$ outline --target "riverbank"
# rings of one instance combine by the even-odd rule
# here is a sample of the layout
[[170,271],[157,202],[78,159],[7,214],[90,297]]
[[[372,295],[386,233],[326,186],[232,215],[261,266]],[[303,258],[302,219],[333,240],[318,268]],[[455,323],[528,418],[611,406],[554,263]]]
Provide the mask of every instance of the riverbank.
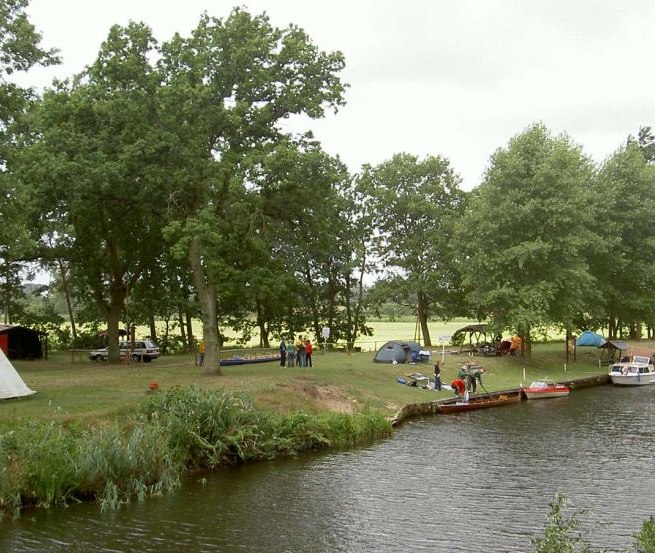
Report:
[[[413,417],[434,415],[439,413],[439,404],[448,400],[441,399],[431,401],[422,403],[414,403],[403,406],[390,420],[391,425],[395,428]],[[596,386],[601,386],[610,384],[611,380],[608,374],[598,375],[567,380],[558,381],[568,386],[573,390]],[[520,394],[520,388],[512,388],[514,389],[503,390],[502,393],[515,394]],[[485,397],[501,391],[494,390],[494,392],[486,393],[481,393],[477,396]]]
[[[183,472],[229,464],[264,460],[314,449],[347,447],[390,434],[392,417],[405,406],[450,397],[450,391],[434,392],[397,384],[398,375],[419,371],[431,375],[432,364],[393,366],[373,363],[371,353],[352,354],[330,353],[315,355],[313,368],[289,368],[270,363],[224,368],[224,376],[205,377],[189,358],[162,358],[153,363],[129,366],[116,366],[87,362],[72,365],[68,359],[55,357],[47,362],[15,363],[25,382],[39,393],[32,398],[0,402],[0,511],[16,514],[26,506],[46,507],[78,500],[96,500],[109,509],[132,499],[174,491]],[[520,382],[546,376],[559,380],[586,378],[606,373],[598,364],[597,351],[579,354],[575,365],[563,365],[561,343],[536,348],[531,362],[518,358],[474,358],[486,368],[484,384],[490,391],[518,386]],[[444,382],[450,382],[462,362],[469,359],[464,355],[447,355],[442,368]],[[158,384],[155,393],[150,390],[152,382]]]

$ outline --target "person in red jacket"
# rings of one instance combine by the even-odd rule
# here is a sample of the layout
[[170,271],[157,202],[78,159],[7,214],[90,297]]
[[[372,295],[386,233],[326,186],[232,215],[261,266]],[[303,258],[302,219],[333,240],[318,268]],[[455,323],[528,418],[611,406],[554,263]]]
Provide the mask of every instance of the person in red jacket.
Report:
[[458,378],[452,382],[451,385],[452,390],[454,391],[457,396],[462,397],[463,397],[466,390],[466,386],[464,382],[461,378]]
[[307,367],[313,367],[312,361],[312,357],[313,347],[311,341],[307,338],[305,341],[306,364]]

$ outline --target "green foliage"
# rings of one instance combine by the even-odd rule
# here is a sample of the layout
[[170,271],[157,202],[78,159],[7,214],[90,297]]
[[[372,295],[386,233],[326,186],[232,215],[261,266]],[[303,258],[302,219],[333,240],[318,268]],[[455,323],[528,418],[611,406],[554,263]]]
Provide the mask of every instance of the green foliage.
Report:
[[358,184],[372,218],[372,225],[376,230],[373,240],[374,253],[381,259],[388,274],[378,286],[377,296],[382,300],[390,299],[402,304],[416,306],[426,343],[431,343],[426,323],[432,314],[446,318],[461,310],[459,279],[453,242],[454,223],[462,214],[465,203],[465,195],[459,188],[460,180],[446,159],[440,156],[430,156],[422,160],[408,154],[397,154],[390,160],[375,167],[365,166]]
[[153,395],[145,409],[151,420],[157,420],[169,429],[171,448],[183,454],[187,464],[199,467],[214,467],[220,465],[255,460],[269,459],[282,455],[293,455],[306,450],[320,449],[331,446],[347,446],[388,433],[389,429],[387,421],[378,414],[367,412],[351,416],[338,414],[309,415],[302,412],[282,416],[255,410],[248,396],[236,395],[225,392],[203,390],[194,386],[185,388],[175,387],[163,394]]
[[619,322],[634,325],[642,321],[653,321],[655,317],[655,299],[649,294],[644,294],[644,290],[652,289],[655,284],[655,274],[652,269],[655,262],[655,231],[648,221],[655,207],[655,166],[647,162],[638,144],[631,143],[620,149],[605,161],[599,172],[595,187],[597,210],[601,215],[598,231],[605,246],[603,255],[594,258],[593,271],[602,298],[593,313],[606,324],[609,323],[611,336],[616,338]]
[[49,507],[84,499],[97,499],[105,508],[129,501],[134,496],[141,498],[173,489],[179,485],[179,475],[182,467],[168,450],[165,428],[157,425],[136,425],[123,429],[114,424],[98,428],[77,429],[69,427],[57,419],[47,423],[36,423],[25,425],[0,436],[0,511],[16,513],[25,506]]
[[344,447],[387,434],[390,430],[389,423],[382,415],[367,411],[352,416],[336,414],[309,415],[300,411],[284,416],[255,410],[248,397],[221,391],[203,390],[193,386],[187,388],[175,387],[164,393],[154,393],[143,406],[142,413],[131,416],[124,425],[113,423],[84,428],[68,425],[59,417],[47,423],[26,423],[0,435],[0,513],[16,514],[26,506],[48,507],[80,500],[94,499],[100,502],[103,509],[114,508],[135,498],[141,500],[148,496],[169,492],[179,486],[180,473],[188,467],[213,468],[222,465],[266,459],[329,447]]
[[641,530],[634,537],[636,549],[638,553],[651,553],[655,552],[655,517],[651,516],[648,520],[644,521]]
[[599,240],[593,231],[594,212],[591,200],[590,187],[593,171],[590,161],[566,135],[555,137],[541,124],[535,124],[510,140],[509,145],[496,151],[492,158],[483,183],[472,193],[470,208],[459,224],[458,239],[462,253],[463,281],[470,302],[479,317],[492,320],[496,327],[527,334],[533,326],[556,324],[571,328],[578,314],[586,311],[596,297],[589,267],[589,258]]
[[55,50],[45,50],[40,47],[41,36],[29,21],[25,12],[30,0],[4,0],[0,5],[0,77],[11,74],[16,71],[25,71],[37,64],[45,66],[58,63]]
[[584,539],[579,529],[581,523],[580,518],[586,511],[578,511],[569,515],[565,511],[569,503],[566,497],[558,493],[554,501],[550,503],[551,510],[547,517],[545,528],[542,536],[532,538],[533,553],[592,553],[596,551],[590,547]]

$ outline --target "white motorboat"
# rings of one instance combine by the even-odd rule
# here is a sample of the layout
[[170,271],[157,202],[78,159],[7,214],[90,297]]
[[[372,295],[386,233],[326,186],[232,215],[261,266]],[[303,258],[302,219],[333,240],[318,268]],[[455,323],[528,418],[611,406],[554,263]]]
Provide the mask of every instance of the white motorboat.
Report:
[[632,360],[625,362],[620,362],[612,364],[610,368],[609,375],[613,384],[619,386],[639,386],[651,384],[655,384],[655,367],[648,356],[633,356]]

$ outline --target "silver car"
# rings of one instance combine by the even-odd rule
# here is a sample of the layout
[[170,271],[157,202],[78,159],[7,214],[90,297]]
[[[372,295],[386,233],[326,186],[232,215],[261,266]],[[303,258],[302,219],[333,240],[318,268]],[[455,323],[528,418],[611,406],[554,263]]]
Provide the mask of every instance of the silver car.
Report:
[[[134,349],[130,353],[131,347],[131,342],[127,341],[123,341],[119,343],[119,350],[121,359],[125,358],[129,353],[133,362],[137,362],[141,361],[148,362],[158,358],[160,354],[159,348],[156,343],[150,340],[139,340],[134,342]],[[89,352],[89,358],[94,361],[106,361],[108,358],[108,348],[105,347]]]

